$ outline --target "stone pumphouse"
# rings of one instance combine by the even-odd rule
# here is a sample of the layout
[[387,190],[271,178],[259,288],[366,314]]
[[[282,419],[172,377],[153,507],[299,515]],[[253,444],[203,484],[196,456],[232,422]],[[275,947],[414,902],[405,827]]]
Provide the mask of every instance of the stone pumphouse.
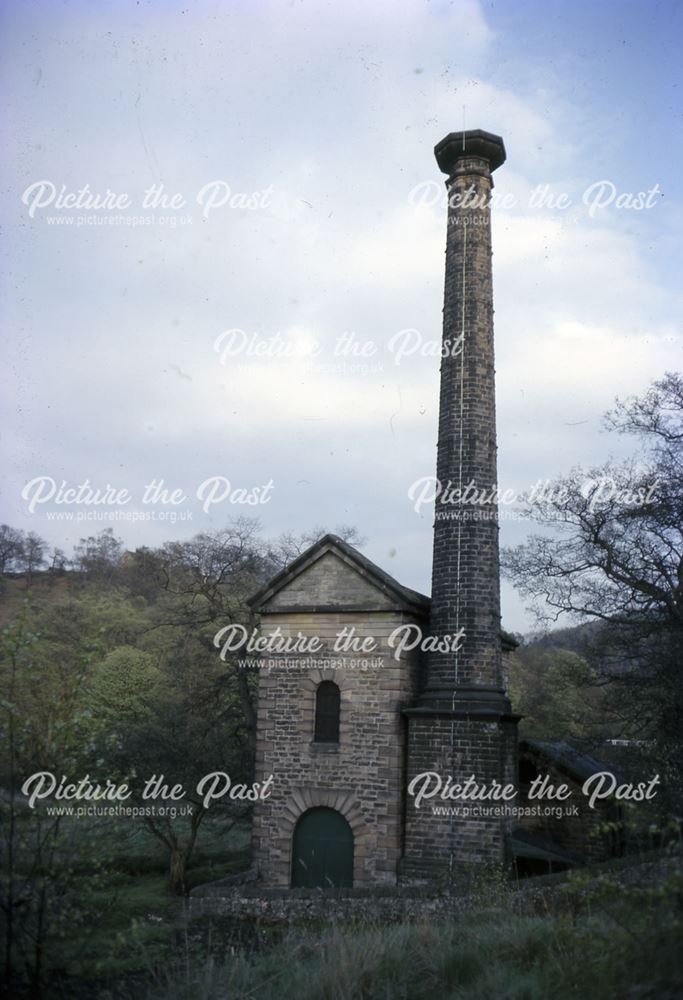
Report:
[[[274,776],[271,795],[254,806],[253,860],[263,884],[275,887],[366,886],[428,881],[476,862],[504,862],[508,854],[508,824],[498,808],[462,809],[436,798],[420,803],[410,791],[427,772],[462,783],[473,775],[479,783],[516,783],[517,717],[511,714],[504,683],[500,618],[493,323],[490,208],[492,172],[506,160],[502,139],[480,130],[449,134],[435,149],[438,165],[446,175],[449,199],[436,479],[459,502],[436,506],[431,599],[405,587],[336,536],[322,538],[250,599],[265,635],[318,637],[316,653],[274,657],[260,664],[255,778]],[[434,637],[427,653],[403,639],[420,633]]]

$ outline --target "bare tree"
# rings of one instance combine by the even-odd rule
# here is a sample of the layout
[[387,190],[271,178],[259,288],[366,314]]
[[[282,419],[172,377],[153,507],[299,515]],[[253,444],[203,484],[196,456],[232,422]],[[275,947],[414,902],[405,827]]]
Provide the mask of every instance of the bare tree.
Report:
[[74,549],[74,565],[81,574],[89,580],[110,583],[116,573],[123,550],[123,546],[121,540],[115,536],[112,528],[106,528],[96,535],[81,539]]
[[66,554],[61,548],[55,547],[51,552],[49,570],[52,575],[60,575],[65,573],[68,562],[68,558]]
[[45,553],[47,549],[47,542],[35,533],[31,531],[26,534],[24,542],[22,562],[26,580],[26,587],[32,585],[34,573],[45,565]]
[[5,524],[0,525],[0,574],[4,574],[16,570],[18,566],[23,558],[24,548],[24,533]]
[[[268,556],[272,563],[273,572],[283,568],[300,556],[303,552],[326,534],[330,533],[330,529],[323,526],[317,526],[309,531],[300,533],[287,532],[280,535],[268,548]],[[361,549],[366,543],[366,539],[361,536],[356,526],[340,524],[334,529],[333,533],[349,544]]]
[[605,418],[606,427],[613,432],[637,436],[641,449],[633,459],[621,463],[609,462],[586,471],[577,468],[549,485],[540,496],[527,497],[526,514],[546,531],[503,553],[503,570],[545,623],[567,616],[576,621],[596,620],[602,623],[594,649],[604,668],[621,665],[621,686],[629,695],[625,724],[655,750],[674,783],[680,783],[681,748],[680,731],[683,718],[683,376],[669,372],[640,396],[618,401]]

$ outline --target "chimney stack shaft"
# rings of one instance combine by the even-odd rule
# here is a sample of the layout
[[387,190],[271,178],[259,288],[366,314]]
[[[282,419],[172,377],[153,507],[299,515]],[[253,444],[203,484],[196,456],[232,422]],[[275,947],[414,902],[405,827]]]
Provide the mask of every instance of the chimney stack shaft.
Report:
[[431,615],[431,634],[440,637],[462,635],[459,651],[430,653],[426,686],[421,704],[465,712],[497,709],[510,711],[503,687],[501,653],[496,438],[490,207],[492,171],[506,160],[503,140],[483,131],[449,134],[434,150],[439,166],[448,176],[448,217],[437,461],[437,476],[441,489],[435,511]]

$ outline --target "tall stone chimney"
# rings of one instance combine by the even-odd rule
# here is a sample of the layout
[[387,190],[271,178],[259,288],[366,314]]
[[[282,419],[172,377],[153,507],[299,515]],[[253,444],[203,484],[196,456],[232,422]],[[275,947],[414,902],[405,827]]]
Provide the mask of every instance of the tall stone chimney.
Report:
[[516,716],[512,716],[503,681],[500,614],[495,402],[490,207],[492,172],[506,160],[502,138],[477,130],[449,134],[434,148],[438,165],[447,176],[448,214],[437,468],[441,492],[435,507],[430,633],[442,642],[442,651],[429,653],[425,685],[416,707],[406,710],[408,733],[406,832],[403,875],[426,879],[447,870],[455,877],[464,864],[505,861],[508,820],[485,809],[473,818],[433,813],[432,806],[457,806],[459,801],[436,794],[416,807],[411,782],[420,783],[422,774],[430,773],[453,785],[473,777],[478,784],[516,783]]
[[437,462],[437,478],[442,490],[435,511],[431,606],[431,628],[433,636],[453,636],[464,631],[460,650],[431,653],[423,703],[444,707],[509,709],[502,683],[498,533],[494,355],[490,207],[492,172],[506,160],[502,138],[480,130],[450,134],[434,148],[438,165],[447,176],[448,218]]

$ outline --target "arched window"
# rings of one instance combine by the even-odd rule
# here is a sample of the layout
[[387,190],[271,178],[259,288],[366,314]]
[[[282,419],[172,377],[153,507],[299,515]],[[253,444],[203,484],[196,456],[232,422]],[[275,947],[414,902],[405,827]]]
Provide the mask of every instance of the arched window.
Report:
[[331,681],[323,681],[317,686],[316,697],[314,742],[320,742],[335,743],[339,742],[340,698],[340,691],[337,685]]

